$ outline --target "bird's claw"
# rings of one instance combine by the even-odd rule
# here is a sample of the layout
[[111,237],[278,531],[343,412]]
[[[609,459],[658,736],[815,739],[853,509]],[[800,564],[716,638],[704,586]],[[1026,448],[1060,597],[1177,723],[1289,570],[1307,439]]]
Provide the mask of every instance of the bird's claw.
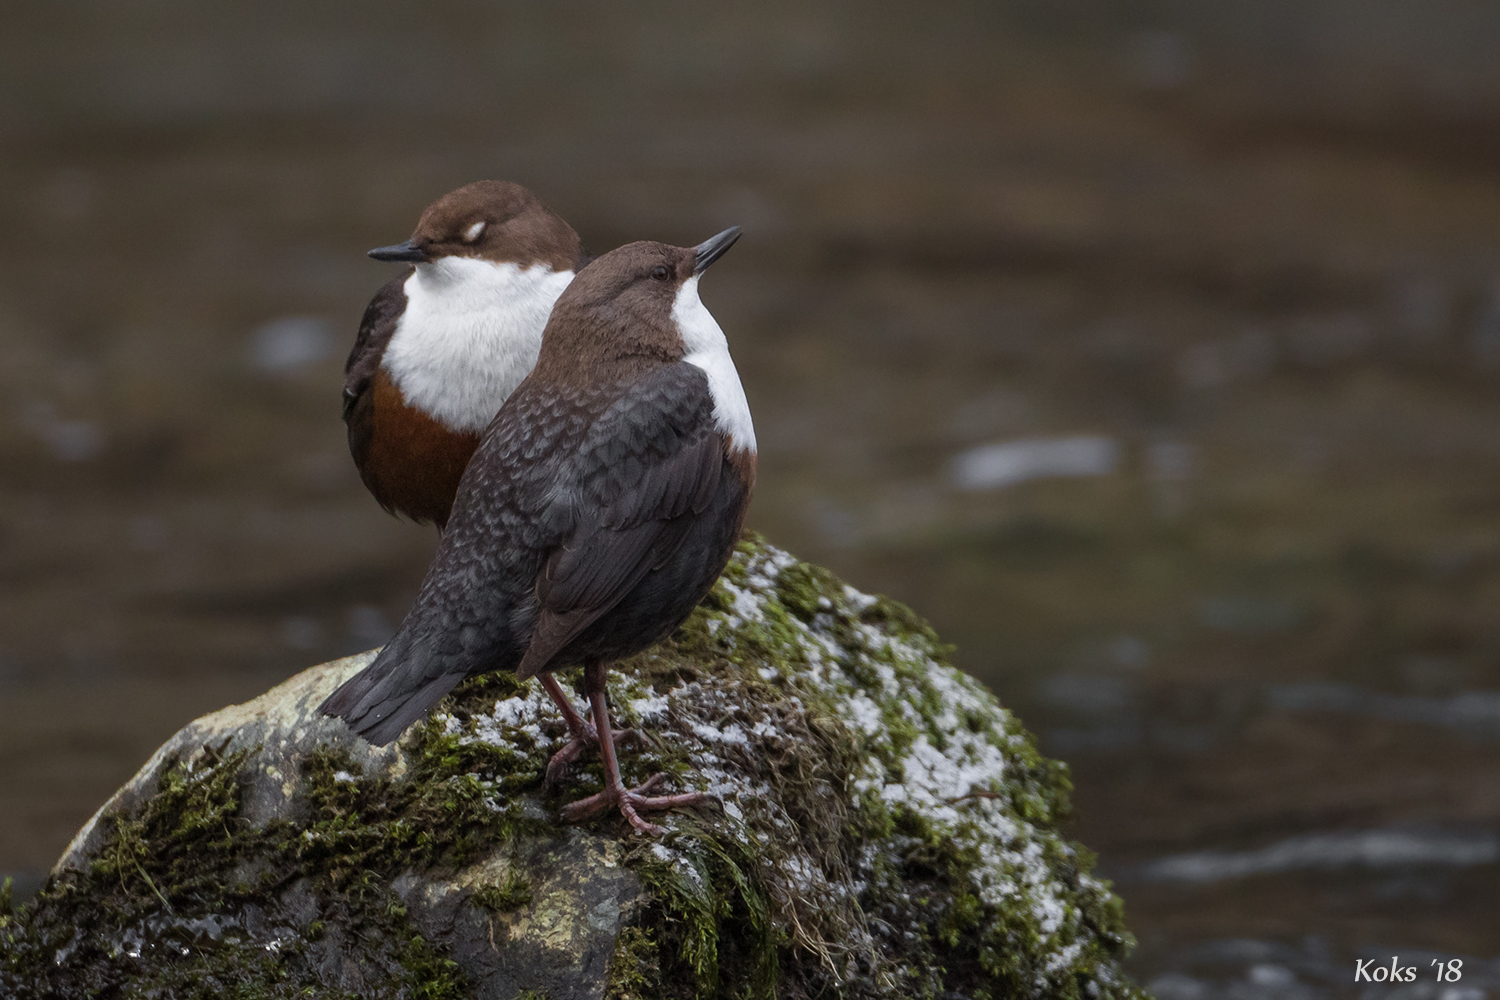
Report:
[[631,789],[610,788],[562,807],[559,814],[565,822],[576,822],[594,815],[611,807],[616,807],[636,831],[648,835],[659,835],[665,832],[662,828],[648,822],[639,816],[639,811],[664,811],[677,808],[699,805],[715,799],[707,793],[696,792],[662,796],[649,796],[651,792],[668,778],[667,773],[657,773],[641,785]]

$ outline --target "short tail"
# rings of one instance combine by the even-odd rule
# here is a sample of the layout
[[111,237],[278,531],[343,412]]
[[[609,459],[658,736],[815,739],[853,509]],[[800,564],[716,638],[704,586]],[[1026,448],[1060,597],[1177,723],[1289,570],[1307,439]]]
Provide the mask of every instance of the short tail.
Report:
[[395,740],[410,725],[427,714],[435,704],[466,676],[466,670],[444,670],[444,660],[451,662],[451,658],[434,656],[425,646],[414,644],[404,630],[394,638],[368,667],[346,681],[319,706],[319,711],[326,715],[343,719],[353,730],[374,745],[385,745]]

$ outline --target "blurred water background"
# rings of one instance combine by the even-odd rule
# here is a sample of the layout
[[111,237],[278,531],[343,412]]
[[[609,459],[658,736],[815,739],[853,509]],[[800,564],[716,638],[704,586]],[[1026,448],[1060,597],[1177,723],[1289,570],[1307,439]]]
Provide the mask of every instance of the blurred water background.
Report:
[[[366,299],[391,272],[362,251],[406,238],[427,201],[482,176],[522,181],[574,224],[595,253],[639,237],[691,244],[733,223],[747,234],[703,289],[733,344],[763,448],[751,526],[864,588],[897,595],[931,618],[956,654],[1074,768],[1077,835],[1116,881],[1141,944],[1131,966],[1163,998],[1500,997],[1500,216],[1500,5],[1454,0],[1078,0],[705,4],[58,1],[6,7],[0,74],[0,870],[33,888],[81,822],[174,730],[199,714],[254,695],[306,665],[381,643],[405,611],[433,548],[434,532],[386,517],[358,484],[337,418],[341,363]],[[1355,983],[1356,959],[1421,967],[1411,987]],[[1429,962],[1463,960],[1462,981],[1437,985]]]

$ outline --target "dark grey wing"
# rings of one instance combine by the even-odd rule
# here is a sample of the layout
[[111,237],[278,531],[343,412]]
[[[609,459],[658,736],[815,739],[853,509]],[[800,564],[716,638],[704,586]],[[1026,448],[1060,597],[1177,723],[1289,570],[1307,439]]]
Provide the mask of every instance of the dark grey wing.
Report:
[[412,270],[408,269],[403,274],[389,281],[379,289],[369,304],[362,318],[355,342],[346,361],[342,411],[344,420],[349,424],[358,404],[368,392],[386,348],[406,304],[404,285]]
[[724,440],[714,425],[713,402],[704,372],[681,361],[657,370],[630,387],[594,424],[568,468],[562,469],[554,489],[554,504],[564,508],[568,527],[561,544],[549,554],[535,585],[541,613],[517,674],[524,679],[542,670],[567,643],[622,600],[648,572],[664,565],[681,543],[695,516],[708,510],[719,487],[724,463]]
[[563,459],[572,456],[588,432],[592,414],[606,408],[606,401],[549,391],[526,380],[500,409],[460,484],[452,518],[412,608],[394,638],[363,671],[346,681],[320,705],[322,713],[343,718],[352,729],[377,745],[394,740],[468,674],[493,669],[513,669],[524,653],[534,619],[534,581],[561,535],[548,494]]

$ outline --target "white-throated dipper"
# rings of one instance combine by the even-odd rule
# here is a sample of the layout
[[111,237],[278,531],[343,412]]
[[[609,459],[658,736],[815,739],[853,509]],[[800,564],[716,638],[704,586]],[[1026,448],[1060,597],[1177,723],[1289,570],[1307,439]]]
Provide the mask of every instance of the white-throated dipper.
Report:
[[445,527],[461,475],[494,414],[535,364],[543,330],[555,300],[588,259],[574,230],[525,188],[510,182],[487,180],[466,185],[441,197],[423,212],[411,240],[368,252],[377,260],[410,263],[407,272],[383,285],[367,308],[345,367],[343,409],[351,452],[365,485],[386,510]]
[[[755,479],[756,449],[750,412],[722,330],[698,297],[699,276],[739,238],[734,227],[691,249],[637,241],[590,262],[557,301],[546,328],[536,366],[496,414],[461,481],[450,522],[412,609],[396,635],[367,668],[343,684],[320,706],[376,745],[391,742],[467,675],[514,669],[522,679],[541,674],[566,719],[574,740],[554,757],[549,780],[588,743],[597,742],[604,763],[605,790],[562,809],[564,819],[575,820],[615,805],[637,831],[659,832],[637,813],[700,803],[703,793],[648,797],[664,774],[627,791],[620,776],[606,700],[605,673],[608,663],[644,649],[673,631],[708,592],[733,553]],[[581,664],[594,725],[585,724],[549,676],[554,669]]]

